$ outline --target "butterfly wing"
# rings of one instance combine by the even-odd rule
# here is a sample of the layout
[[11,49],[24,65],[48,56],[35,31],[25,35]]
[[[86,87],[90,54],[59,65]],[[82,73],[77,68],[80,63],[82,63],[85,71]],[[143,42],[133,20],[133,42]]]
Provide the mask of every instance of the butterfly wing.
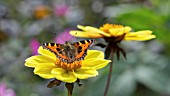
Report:
[[94,42],[94,40],[84,40],[82,41],[76,42],[71,45],[75,46],[77,49],[77,53],[78,53],[75,58],[77,60],[79,60],[84,59],[84,58],[87,54],[87,50],[91,47]]
[[[61,60],[64,62],[70,62],[74,61],[70,59],[67,55],[66,53],[65,55],[66,51],[68,51],[69,53],[70,49],[68,50],[65,50],[65,46],[66,47],[64,44],[50,43],[45,43],[43,44],[43,48],[44,48],[51,51],[52,52]],[[75,47],[77,51],[76,54],[75,53],[71,53],[77,55],[74,57],[74,60],[80,60],[84,59],[84,58],[87,54],[87,50],[90,48],[94,41],[95,40],[85,40],[77,42],[76,42],[70,45]]]
[[62,48],[63,44],[51,43],[43,43],[43,48],[44,48],[51,51],[52,52],[60,59],[64,59],[67,60],[70,59],[61,53],[63,53],[62,50],[63,52]]

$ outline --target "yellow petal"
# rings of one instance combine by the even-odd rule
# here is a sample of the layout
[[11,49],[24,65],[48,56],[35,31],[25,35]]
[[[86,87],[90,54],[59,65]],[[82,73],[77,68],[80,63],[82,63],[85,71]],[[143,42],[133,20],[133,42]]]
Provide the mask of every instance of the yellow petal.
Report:
[[149,40],[157,37],[154,35],[152,35],[152,31],[148,30],[142,30],[144,31],[131,32],[125,35],[124,41],[125,40],[135,40],[140,41]]
[[37,63],[26,62],[25,65],[25,66],[30,67],[34,67],[32,68],[36,67]]
[[[44,57],[41,55],[34,55],[36,56],[32,56],[26,59],[25,61],[28,62],[34,62],[38,63],[43,61]],[[43,59],[41,59],[42,56]]]
[[123,31],[126,33],[130,32],[132,30],[131,27],[127,26],[126,27],[125,26]]
[[25,62],[26,60],[25,66],[30,67],[36,67],[36,65],[43,62],[46,63],[50,63],[51,62],[52,64],[52,61],[51,61],[47,58],[41,55],[35,55],[37,56],[32,56],[26,59]]
[[77,29],[78,28],[86,32],[95,33],[97,33],[95,32],[99,30],[100,32],[100,30],[94,27],[87,26],[77,25]]
[[94,76],[98,75],[98,73],[95,69],[88,67],[82,67],[77,69],[73,72],[76,77],[80,79],[86,79],[90,77],[94,77]]
[[104,53],[102,51],[94,50],[88,50],[87,52],[87,56],[85,57],[85,61],[86,59],[97,58],[104,58]]
[[[80,37],[84,37],[89,38],[89,37],[85,32],[76,30],[72,30],[71,32],[70,30],[70,34],[74,36]],[[85,33],[85,34],[84,35],[84,33]]]
[[89,26],[85,26],[79,25],[77,26],[79,29],[83,29],[82,30],[87,32],[90,33],[102,34],[103,36],[110,37],[111,35],[101,30],[100,30],[97,28]]
[[40,56],[32,56],[30,57],[25,60],[26,62],[25,61],[25,66],[30,67],[36,67],[38,63],[42,62],[36,59]]
[[113,28],[109,30],[109,31],[111,35],[117,37],[115,36],[119,36],[122,35],[131,31],[131,28],[127,26],[128,27],[120,28]]
[[110,61],[111,63],[111,60],[107,60],[103,59],[91,58],[93,59],[88,59],[83,61],[82,64],[82,68],[85,67],[90,67],[96,69],[100,69],[104,67],[109,64]]
[[72,72],[68,71],[64,70],[66,69],[58,68],[56,68],[51,71],[51,72],[55,77],[55,78],[64,82],[72,83],[76,81],[77,80],[77,76],[76,78],[75,76]]
[[77,25],[77,28],[82,29],[80,30],[86,31],[86,30],[85,26],[79,25]]
[[148,35],[150,36],[137,37],[125,37],[124,40],[132,40],[141,41],[150,40],[154,38],[156,38],[156,36],[154,35]]
[[43,47],[41,45],[38,50],[38,53],[46,57],[54,62],[55,62],[56,58],[55,54],[46,49],[43,49]]
[[34,74],[36,74],[43,78],[49,79],[50,78],[54,78],[54,77],[51,73],[52,69],[55,68],[55,64],[51,63],[41,63],[41,65],[35,67],[34,72]]
[[87,32],[80,31],[74,30],[69,32],[71,33],[70,34],[77,37],[90,38],[99,38],[103,37],[103,36],[97,33]]
[[152,33],[152,31],[148,30],[142,30],[144,31],[131,32],[125,35],[128,36],[137,36],[142,35],[140,36],[147,35],[151,35]]

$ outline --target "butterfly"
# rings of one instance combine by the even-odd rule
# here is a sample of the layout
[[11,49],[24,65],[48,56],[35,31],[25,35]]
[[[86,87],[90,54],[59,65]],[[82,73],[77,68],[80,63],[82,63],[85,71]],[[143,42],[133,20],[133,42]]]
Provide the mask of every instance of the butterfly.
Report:
[[91,47],[94,42],[94,40],[85,40],[81,41],[72,43],[71,44],[66,41],[66,43],[65,44],[49,43],[43,43],[42,47],[43,45],[43,49],[44,48],[48,50],[49,50],[55,54],[57,58],[59,58],[62,62],[66,62],[70,63],[75,61],[84,60],[84,58],[87,54],[87,50]]

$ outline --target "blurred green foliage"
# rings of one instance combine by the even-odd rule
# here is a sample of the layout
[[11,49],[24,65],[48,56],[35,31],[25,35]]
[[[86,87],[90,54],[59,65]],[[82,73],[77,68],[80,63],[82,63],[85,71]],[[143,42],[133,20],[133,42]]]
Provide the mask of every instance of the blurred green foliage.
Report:
[[[170,53],[169,49],[170,47],[170,42],[169,38],[170,34],[169,32],[170,28],[170,23],[169,25],[170,19],[170,11],[169,13],[170,5],[170,1],[166,0],[150,0],[148,5],[144,6],[142,6],[138,5],[141,7],[135,8],[136,9],[131,12],[128,12],[117,17],[116,21],[129,26],[133,27],[136,30],[134,31],[146,29],[152,30],[157,37],[158,40],[165,44],[166,48],[167,48],[166,53],[167,51],[169,55]],[[132,9],[131,7],[130,9]]]
[[[76,24],[90,25],[98,27],[107,22],[112,23],[121,24],[132,27],[134,31],[143,30],[152,30],[157,37],[155,40],[144,42],[137,42],[131,41],[127,42],[123,42],[122,47],[126,50],[127,54],[127,60],[121,57],[118,62],[115,57],[111,82],[108,94],[108,96],[161,96],[170,95],[170,68],[169,59],[170,49],[170,42],[169,38],[170,34],[170,1],[168,0],[98,0],[48,0],[50,1],[42,0],[1,0],[0,3],[0,73],[0,82],[6,82],[9,88],[13,88],[17,95],[18,96],[67,96],[67,91],[63,83],[61,86],[49,89],[50,88],[45,88],[49,81],[41,78],[38,76],[34,75],[31,68],[26,68],[24,65],[24,60],[28,57],[32,55],[31,50],[29,44],[32,38],[37,39],[40,43],[49,42],[55,42],[54,39],[56,35],[68,28],[76,28]],[[107,67],[99,71],[100,75],[96,77],[86,80],[82,80],[83,86],[79,87],[76,85],[73,92],[73,96],[103,96],[109,70],[109,65]],[[38,19],[34,17],[34,8],[41,5],[48,6],[50,9],[50,15],[42,19]],[[56,16],[55,11],[55,7],[61,4],[66,4],[69,8],[69,12],[62,16]],[[96,41],[106,43],[101,40]],[[100,48],[96,49],[104,50]]]

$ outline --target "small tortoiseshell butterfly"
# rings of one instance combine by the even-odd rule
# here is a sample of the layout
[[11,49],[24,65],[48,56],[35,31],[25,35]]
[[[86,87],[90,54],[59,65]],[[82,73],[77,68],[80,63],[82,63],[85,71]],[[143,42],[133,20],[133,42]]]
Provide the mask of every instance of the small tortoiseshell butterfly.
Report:
[[82,41],[76,42],[71,44],[66,41],[66,43],[65,44],[49,43],[45,43],[43,44],[43,48],[44,48],[51,51],[51,52],[55,53],[56,57],[60,59],[63,62],[68,62],[70,63],[76,61],[83,60],[84,58],[87,54],[87,50],[91,47],[94,42],[94,40],[84,40]]

